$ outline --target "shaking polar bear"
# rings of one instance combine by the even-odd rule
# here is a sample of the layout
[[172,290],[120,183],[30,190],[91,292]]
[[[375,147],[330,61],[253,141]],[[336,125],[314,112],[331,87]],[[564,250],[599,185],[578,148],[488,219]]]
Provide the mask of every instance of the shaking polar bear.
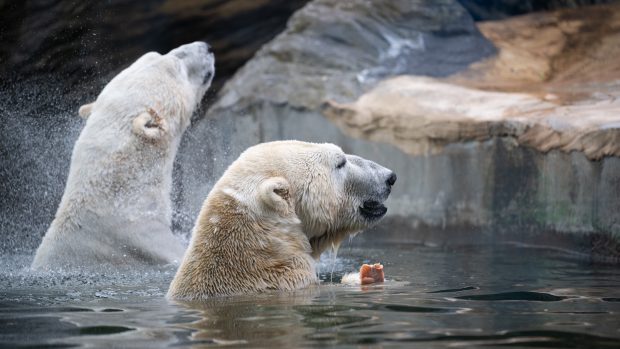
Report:
[[84,267],[103,264],[125,265],[168,263],[180,260],[183,254],[184,247],[171,233],[171,201],[170,197],[173,161],[182,135],[190,122],[190,117],[210,85],[214,74],[214,57],[204,42],[195,42],[177,48],[164,55],[153,52],[144,55],[108,83],[95,102],[81,107],[78,113],[88,120],[73,149],[70,171],[63,196],[55,217],[38,248],[32,265],[33,269],[50,269]]
[[397,178],[393,172],[375,163],[356,156],[346,154],[334,144],[317,144],[294,141],[280,141],[257,145],[246,150],[226,171],[207,197],[199,214],[190,245],[168,292],[168,298],[186,300],[206,298],[212,296],[258,292],[266,290],[295,290],[317,282],[315,261],[325,249],[338,244],[347,236],[358,232],[376,223],[388,211],[383,204]]

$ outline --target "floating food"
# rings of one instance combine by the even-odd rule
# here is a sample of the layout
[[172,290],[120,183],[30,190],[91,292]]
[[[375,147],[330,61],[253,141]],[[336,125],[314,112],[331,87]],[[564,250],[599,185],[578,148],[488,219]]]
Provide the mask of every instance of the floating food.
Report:
[[361,284],[363,285],[375,283],[384,282],[384,276],[383,265],[379,263],[376,263],[372,265],[367,264],[363,264],[360,269],[360,274]]

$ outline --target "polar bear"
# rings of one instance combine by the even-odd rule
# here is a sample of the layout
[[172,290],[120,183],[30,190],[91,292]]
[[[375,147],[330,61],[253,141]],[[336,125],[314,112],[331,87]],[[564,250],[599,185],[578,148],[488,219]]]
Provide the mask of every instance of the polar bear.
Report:
[[153,52],[147,53],[111,80],[100,93],[95,102],[82,106],[78,114],[88,120],[74,147],[66,187],[55,217],[36,252],[32,269],[52,269],[97,266],[103,264],[123,265],[148,264],[164,264],[181,260],[184,249],[183,244],[174,237],[171,231],[171,188],[173,161],[183,133],[190,123],[190,117],[210,85],[214,74],[214,58],[205,42],[196,42],[176,48],[164,55]]
[[371,161],[345,153],[334,144],[319,144],[294,141],[277,141],[254,146],[246,150],[226,171],[207,197],[199,214],[188,249],[167,294],[168,298],[181,300],[204,299],[212,296],[242,294],[271,290],[293,290],[305,287],[317,282],[315,261],[325,249],[339,244],[345,238],[375,224],[388,211],[383,203],[387,198],[396,179],[393,172]]

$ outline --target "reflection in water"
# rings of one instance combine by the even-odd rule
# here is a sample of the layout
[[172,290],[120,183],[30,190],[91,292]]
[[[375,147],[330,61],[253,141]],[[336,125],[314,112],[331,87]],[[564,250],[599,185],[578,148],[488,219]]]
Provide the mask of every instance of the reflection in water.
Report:
[[467,287],[451,289],[447,289],[443,290],[431,291],[427,293],[450,293],[462,291],[476,290],[477,289],[476,287],[468,286]]
[[507,292],[492,294],[471,295],[465,296],[460,296],[455,298],[460,299],[470,300],[489,301],[493,301],[502,300],[506,301],[510,300],[515,301],[521,300],[528,301],[532,301],[549,302],[558,301],[568,298],[566,297],[558,296],[547,293],[536,292],[522,291],[517,292]]
[[320,291],[316,288],[311,288],[306,290],[290,293],[271,293],[252,296],[220,297],[201,302],[178,302],[177,304],[186,309],[193,310],[197,320],[180,325],[182,327],[192,330],[191,343],[241,344],[250,343],[255,346],[285,347],[295,339],[302,337],[308,332],[303,323],[307,318],[298,312],[298,308],[307,306]]
[[357,310],[361,310],[364,308],[341,305],[318,305],[298,306],[294,308],[299,314],[303,316],[303,325],[309,328],[318,330],[327,328],[331,328],[335,326],[349,325],[359,323],[372,318],[357,313]]
[[[297,292],[214,298],[204,302],[167,302],[163,296],[174,273],[173,268],[118,273],[44,276],[30,273],[4,259],[0,269],[0,347],[41,346],[63,347],[82,346],[100,347],[197,348],[218,346],[279,348],[332,346],[338,348],[367,346],[442,348],[448,347],[505,346],[552,348],[620,347],[618,316],[620,312],[620,270],[614,267],[586,264],[539,250],[500,245],[424,247],[399,244],[368,248],[344,247],[335,266],[334,280],[355,269],[362,263],[381,261],[385,266],[387,283],[362,288],[324,283],[319,286]],[[331,265],[321,265],[323,280],[330,278]]]
[[78,335],[106,335],[120,333],[133,330],[135,329],[121,326],[94,326],[92,327],[83,327],[78,329]]

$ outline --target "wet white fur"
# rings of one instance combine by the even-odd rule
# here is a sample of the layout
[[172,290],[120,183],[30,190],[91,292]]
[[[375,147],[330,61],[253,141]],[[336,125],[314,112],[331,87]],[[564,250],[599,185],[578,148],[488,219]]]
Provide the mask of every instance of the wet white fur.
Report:
[[35,255],[32,269],[50,269],[97,266],[102,264],[131,265],[138,263],[170,263],[181,259],[184,248],[171,232],[171,203],[170,196],[173,162],[182,134],[189,124],[191,115],[209,86],[214,72],[214,60],[205,43],[196,42],[175,49],[164,55],[153,52],[147,53],[113,79],[102,91],[95,102],[82,106],[78,114],[88,120],[74,147],[65,191],[55,217]]

